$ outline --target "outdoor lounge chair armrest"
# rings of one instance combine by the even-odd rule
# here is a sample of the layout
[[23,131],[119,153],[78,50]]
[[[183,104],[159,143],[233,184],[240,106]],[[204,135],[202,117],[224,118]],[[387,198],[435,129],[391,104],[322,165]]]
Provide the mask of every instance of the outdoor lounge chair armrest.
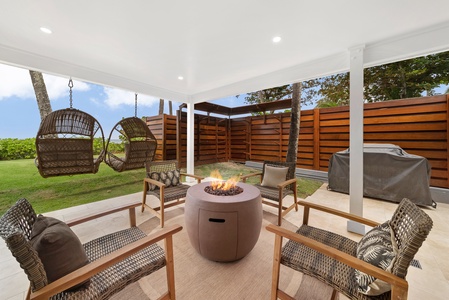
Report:
[[201,183],[201,180],[205,179],[204,178],[204,177],[192,174],[184,173],[180,173],[181,176],[191,177],[196,179],[197,181],[197,183]]
[[[270,224],[266,226],[267,230],[276,234],[277,235],[302,244],[316,251],[343,263],[355,269],[357,269],[376,278],[380,279],[392,285],[392,299],[396,299],[393,296],[397,293],[402,295],[407,293],[408,287],[408,281],[380,268],[374,266],[366,262],[330,246],[281,227]],[[275,249],[275,252],[280,251],[280,249]]]
[[320,205],[305,201],[299,199],[298,204],[304,206],[303,224],[308,224],[308,219],[310,208],[322,211],[328,213],[336,215],[344,218],[358,222],[369,226],[374,227],[380,224],[378,222],[368,219],[352,214]]
[[165,183],[149,178],[144,178],[144,182],[150,183],[157,186],[161,189],[165,187]]
[[277,185],[278,188],[281,189],[285,188],[286,186],[297,182],[296,178],[292,178],[292,179],[287,180]]
[[241,176],[240,179],[241,181],[245,183],[247,179],[251,177],[258,176],[260,177],[260,182],[262,178],[262,173],[260,172],[257,173],[253,173]]
[[73,226],[102,217],[111,214],[122,211],[123,210],[129,210],[131,220],[133,220],[134,220],[134,223],[131,221],[131,226],[135,226],[135,213],[135,207],[141,206],[141,202],[135,202],[137,203],[127,204],[113,208],[93,214],[84,216],[80,218],[70,220],[64,223],[66,223],[69,227]]
[[[164,228],[157,232],[130,244],[82,267],[71,273],[51,283],[39,290],[31,294],[30,299],[46,299],[71,287],[84,281],[118,262],[143,249],[148,246],[164,239],[171,239],[172,235],[182,230],[182,226],[176,224]],[[163,249],[166,251],[173,251],[173,249]]]

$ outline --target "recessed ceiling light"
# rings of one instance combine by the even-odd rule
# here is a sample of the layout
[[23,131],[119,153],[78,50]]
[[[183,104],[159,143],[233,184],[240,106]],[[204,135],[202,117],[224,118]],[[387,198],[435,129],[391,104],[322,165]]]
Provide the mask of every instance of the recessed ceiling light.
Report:
[[279,36],[275,36],[277,37],[274,37],[272,41],[274,42],[272,43],[279,43],[281,41],[281,37]]
[[44,27],[40,27],[40,30],[45,33],[47,34],[51,34],[53,32],[48,28]]
[[182,76],[178,76],[179,81],[180,80],[183,80],[185,78]]

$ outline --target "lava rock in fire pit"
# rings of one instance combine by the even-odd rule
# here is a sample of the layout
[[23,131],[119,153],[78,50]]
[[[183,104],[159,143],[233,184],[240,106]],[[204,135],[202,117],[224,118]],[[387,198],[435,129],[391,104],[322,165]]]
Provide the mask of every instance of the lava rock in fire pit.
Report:
[[243,192],[243,190],[242,188],[238,186],[232,187],[230,189],[226,190],[220,189],[216,189],[214,190],[212,186],[206,186],[204,190],[206,192],[212,195],[219,196],[232,196],[237,195]]

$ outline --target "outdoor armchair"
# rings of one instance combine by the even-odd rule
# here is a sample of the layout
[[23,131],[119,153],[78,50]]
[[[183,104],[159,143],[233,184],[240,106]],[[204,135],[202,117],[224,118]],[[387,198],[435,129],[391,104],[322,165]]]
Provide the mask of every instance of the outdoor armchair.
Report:
[[[337,296],[337,291],[352,299],[407,299],[408,284],[405,278],[409,266],[418,250],[429,233],[433,223],[430,217],[408,199],[403,199],[390,220],[382,224],[344,212],[303,201],[297,203],[304,206],[303,225],[295,232],[272,225],[267,225],[267,230],[275,233],[275,240],[273,264],[271,299],[293,299],[279,288],[280,264],[313,277],[334,288],[333,299]],[[343,217],[373,227],[358,243],[350,239],[332,232],[313,227],[308,225],[309,214],[311,209],[317,210]],[[284,237],[290,240],[282,247]]]
[[[296,169],[296,164],[293,162],[283,162],[265,161],[263,164],[262,172],[255,173],[241,176],[241,181],[246,182],[247,179],[251,177],[257,176],[261,179],[255,186],[261,191],[262,203],[278,208],[278,225],[282,225],[282,218],[293,209],[298,210],[297,199],[297,194],[296,177],[295,173]],[[294,203],[289,206],[283,205],[283,200],[287,195],[292,195],[294,199]]]
[[[199,184],[203,178],[192,174],[181,173],[176,160],[168,160],[166,161],[151,161],[146,163],[146,168],[147,176],[143,182],[143,191],[142,204],[141,208],[142,212],[148,207],[152,213],[160,219],[160,224],[163,229],[165,220],[164,211],[167,208],[184,203],[187,192],[190,185],[181,183],[182,176],[187,176],[195,178]],[[150,206],[147,202],[147,196],[155,196],[159,201],[159,206]]]
[[[5,241],[14,256],[27,275],[30,282],[27,299],[107,299],[133,282],[160,269],[165,266],[167,279],[168,291],[162,295],[159,299],[175,299],[175,294],[172,235],[183,228],[179,225],[175,225],[148,236],[135,225],[135,209],[140,203],[127,205],[64,223],[58,220],[41,215],[37,216],[29,202],[25,199],[21,199],[0,218],[0,234]],[[80,267],[58,279],[50,280],[52,268],[67,264],[75,255],[75,247],[68,248],[67,254],[57,250],[68,247],[57,243],[58,239],[64,243],[73,243],[60,239],[61,236],[65,237],[68,231],[74,234],[68,227],[96,219],[123,210],[129,210],[131,227],[93,240],[81,245],[80,240],[75,237],[88,260]],[[47,227],[45,241],[38,247],[48,247],[57,246],[46,252],[39,252],[41,248],[36,248],[35,231],[41,225],[40,220],[52,222],[51,226]],[[163,240],[165,244],[165,252],[156,242]]]

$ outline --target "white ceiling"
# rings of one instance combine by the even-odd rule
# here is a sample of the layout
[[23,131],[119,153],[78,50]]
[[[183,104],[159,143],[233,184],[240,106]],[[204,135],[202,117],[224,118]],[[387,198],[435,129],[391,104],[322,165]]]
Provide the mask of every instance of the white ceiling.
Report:
[[[224,1],[202,0],[131,0],[127,1],[95,0],[62,1],[58,0],[0,0],[0,62],[57,75],[65,76],[176,101],[196,103],[318,77],[350,69],[348,49],[365,44],[365,67],[425,54],[449,50],[449,0],[228,0]],[[48,36],[38,29],[44,25],[54,32]],[[282,41],[276,45],[272,42],[273,36],[282,36]],[[178,76],[183,76],[184,80],[178,80]]]

